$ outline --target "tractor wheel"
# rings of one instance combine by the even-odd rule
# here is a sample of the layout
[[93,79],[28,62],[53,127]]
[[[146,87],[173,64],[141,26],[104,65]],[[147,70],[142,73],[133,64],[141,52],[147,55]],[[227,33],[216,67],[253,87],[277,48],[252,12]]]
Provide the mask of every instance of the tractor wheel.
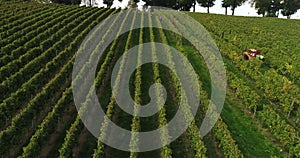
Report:
[[249,60],[249,56],[245,54],[243,55],[244,59],[245,60]]

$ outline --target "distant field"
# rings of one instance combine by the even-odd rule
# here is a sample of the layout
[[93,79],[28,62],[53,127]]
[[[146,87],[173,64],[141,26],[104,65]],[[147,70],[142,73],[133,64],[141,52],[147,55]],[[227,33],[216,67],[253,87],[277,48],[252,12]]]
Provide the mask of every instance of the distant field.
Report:
[[[226,100],[220,117],[211,132],[202,139],[199,135],[199,129],[210,99],[211,88],[210,75],[203,59],[191,43],[173,32],[155,28],[146,28],[136,29],[121,35],[111,43],[100,60],[95,78],[97,94],[102,107],[110,119],[122,128],[138,131],[149,131],[157,128],[165,124],[172,119],[178,108],[179,91],[177,79],[169,69],[159,64],[147,64],[137,69],[131,77],[130,86],[130,91],[134,99],[142,104],[147,104],[150,100],[148,90],[151,85],[158,82],[162,83],[166,88],[168,95],[164,108],[158,113],[150,117],[141,118],[130,115],[120,109],[113,98],[110,84],[112,69],[121,55],[129,49],[142,43],[153,42],[159,42],[172,46],[184,54],[190,61],[199,78],[198,82],[201,87],[200,98],[201,102],[195,119],[184,134],[169,145],[157,150],[138,153],[121,151],[106,145],[96,139],[85,127],[81,121],[74,104],[71,84],[73,66],[78,48],[85,37],[98,23],[121,10],[115,9],[84,7],[51,4],[47,5],[32,3],[21,4],[7,3],[0,3],[0,153],[0,157],[109,157],[113,158],[126,157],[173,157],[177,158],[212,157],[300,157],[300,25],[300,21],[271,18],[253,18],[194,13],[186,13],[202,24],[210,33],[221,53],[226,66],[227,84]],[[134,18],[144,22],[161,24],[162,22],[173,27],[171,20],[161,20],[156,16],[151,16],[149,12],[135,12]],[[246,62],[241,54],[251,48],[259,49],[266,59],[262,60],[255,59]],[[164,57],[181,70],[187,71],[182,63],[174,63],[171,52]],[[103,135],[109,139],[113,139],[110,133],[106,133],[104,128]],[[168,132],[161,134],[160,139],[168,137]],[[174,22],[180,21],[175,17],[171,17]],[[150,57],[155,57],[157,52],[153,52]],[[128,20],[119,16],[119,20]],[[108,38],[109,32],[102,39]],[[120,73],[127,70],[125,66]],[[188,30],[190,25],[185,25]]]

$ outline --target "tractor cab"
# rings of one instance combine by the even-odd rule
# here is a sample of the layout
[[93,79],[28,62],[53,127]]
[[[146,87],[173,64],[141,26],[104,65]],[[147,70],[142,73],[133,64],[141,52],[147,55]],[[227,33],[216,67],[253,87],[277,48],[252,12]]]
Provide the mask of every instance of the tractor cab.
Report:
[[262,51],[254,49],[249,49],[248,51],[243,53],[243,56],[245,60],[248,60],[256,58],[262,60],[264,59],[264,56],[260,55],[260,52]]

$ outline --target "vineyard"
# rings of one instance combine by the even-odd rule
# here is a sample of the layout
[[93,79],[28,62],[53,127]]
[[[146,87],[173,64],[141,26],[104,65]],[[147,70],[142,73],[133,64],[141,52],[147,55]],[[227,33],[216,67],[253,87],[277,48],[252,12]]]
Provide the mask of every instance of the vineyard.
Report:
[[[96,94],[106,116],[101,127],[100,137],[113,140],[113,134],[108,131],[108,119],[122,128],[136,132],[144,132],[154,130],[167,124],[174,116],[179,108],[180,97],[190,94],[193,88],[186,91],[180,88],[180,82],[175,73],[163,65],[155,63],[147,64],[137,68],[130,78],[129,89],[132,98],[136,103],[144,105],[151,101],[148,90],[154,83],[161,83],[165,87],[167,94],[165,103],[161,99],[155,100],[157,106],[164,105],[155,115],[148,117],[139,117],[128,114],[119,107],[112,93],[111,78],[112,71],[119,58],[130,49],[143,43],[156,42],[171,46],[183,54],[191,64],[197,74],[200,91],[200,104],[195,118],[184,133],[170,144],[159,149],[145,152],[127,152],[110,147],[94,137],[84,125],[75,106],[72,88],[72,72],[77,52],[82,42],[92,29],[107,18],[123,11],[119,9],[114,9],[51,4],[23,3],[0,3],[0,147],[0,157],[92,157],[96,158],[143,157],[181,158],[210,157],[300,157],[300,28],[300,20],[240,17],[194,13],[186,13],[205,27],[217,44],[225,64],[227,81],[226,98],[221,115],[212,129],[205,137],[201,138],[199,134],[201,124],[210,102],[211,88],[210,74],[203,58],[189,41],[178,34],[161,28],[143,27],[147,24],[166,25],[171,28],[184,27],[187,31],[193,27],[192,23],[181,23],[177,16],[159,14],[159,11],[149,12],[135,11],[124,16],[118,16],[110,25],[118,25],[117,36],[105,50],[98,63],[95,78]],[[166,49],[163,57],[175,70],[184,71],[188,74],[183,80],[189,80],[192,70],[188,69],[185,63],[175,62],[171,49]],[[250,48],[259,48],[266,59],[247,61],[243,60],[242,52]],[[114,86],[118,87],[124,79],[119,76],[128,70],[126,63],[130,61],[126,57],[121,60],[121,65]],[[133,132],[128,147],[134,151],[138,146],[140,140]],[[171,131],[163,130],[155,141],[167,142]],[[125,25],[139,25],[140,29],[133,29],[121,35],[122,29]],[[184,117],[189,120],[189,102],[183,104]],[[151,59],[157,58],[156,45],[151,45]],[[103,43],[112,34],[111,30],[106,30],[105,34],[101,37]],[[143,51],[140,47],[135,63],[141,63]],[[162,95],[159,89],[154,89],[154,95],[157,97]],[[85,112],[88,99],[78,111]],[[138,105],[133,107],[134,113],[139,113]],[[81,69],[89,69],[88,63]],[[78,82],[83,78],[77,77]]]

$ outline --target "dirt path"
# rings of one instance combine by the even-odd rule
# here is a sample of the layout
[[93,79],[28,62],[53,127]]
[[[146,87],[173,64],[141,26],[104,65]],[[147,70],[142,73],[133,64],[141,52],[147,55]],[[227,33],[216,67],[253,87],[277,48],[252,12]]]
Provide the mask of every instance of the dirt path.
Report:
[[50,137],[47,143],[43,145],[41,150],[40,153],[40,158],[47,157],[52,150],[53,148],[56,144],[58,138],[61,133],[63,132],[64,128],[63,128],[65,124],[69,121],[72,114],[76,112],[75,106],[72,102],[71,104],[68,104],[67,107],[68,108],[67,110],[61,119],[59,124],[55,130],[49,137]]
[[[120,112],[120,108],[115,108],[114,106],[114,114],[113,114],[111,119],[113,123],[114,122],[118,122],[118,120],[119,122],[118,115]],[[105,147],[104,151],[105,153],[105,155],[110,155],[111,151],[111,147]],[[108,132],[107,136],[110,137]],[[116,106],[118,105],[113,105]],[[112,138],[107,138],[110,139]]]
[[[44,105],[44,107],[41,112],[40,112],[38,117],[35,122],[35,124],[34,126],[30,126],[25,133],[22,138],[18,143],[18,145],[17,145],[12,148],[10,148],[9,153],[10,153],[10,157],[16,157],[21,151],[23,147],[31,137],[34,133],[39,124],[41,123],[46,116],[50,111],[52,108],[52,104],[53,106],[60,97],[61,97],[62,93],[61,91],[57,91],[53,96],[48,103],[49,104]],[[62,89],[68,88],[66,87],[71,83],[71,79],[70,76],[62,86]]]
[[[214,132],[211,132],[207,134],[206,139],[203,139],[203,141],[206,141],[205,144],[206,146],[208,141],[209,144],[211,145],[208,147],[213,147],[214,149],[213,148],[214,153],[211,155],[219,157],[223,157],[223,154],[219,146],[213,133]],[[169,72],[168,75],[168,83],[170,86],[171,90],[172,102],[176,104],[173,105],[175,106],[177,110],[179,105],[178,106],[176,99],[176,94],[173,93],[176,91],[174,87],[171,85],[174,85],[173,80],[171,80],[171,76]],[[184,142],[186,142],[190,150],[192,148],[191,145],[190,140],[186,132],[182,135],[182,138]],[[204,116],[205,116],[205,111],[200,107],[198,109],[198,113],[201,115],[197,117]],[[199,122],[203,119],[201,118],[195,118],[196,124],[200,124],[197,122]],[[189,150],[189,157],[192,157],[193,155],[193,151]],[[185,67],[181,64],[183,63],[177,63],[180,64],[180,67]],[[178,42],[177,45],[178,47]],[[185,51],[187,50],[182,50]],[[184,47],[183,49],[185,49]],[[199,125],[198,127],[200,127]],[[208,152],[207,153],[208,155]]]
[[[115,49],[112,60],[111,60],[109,65],[105,73],[105,75],[103,79],[101,80],[102,84],[101,83],[100,89],[99,89],[97,94],[98,98],[105,92],[105,88],[110,82],[109,83],[110,76],[112,72],[113,69],[112,68],[117,59],[118,53],[116,50],[118,50],[120,48],[121,44],[121,42],[119,41]],[[92,136],[89,131],[85,127],[81,132],[79,136],[78,142],[77,142],[76,146],[72,149],[73,155],[74,157],[78,157],[85,144],[85,143],[88,139],[88,137]],[[92,110],[95,112],[96,112],[96,110]],[[91,119],[90,121],[92,121]]]
[[[300,131],[300,129],[292,119],[287,117],[282,110],[282,108],[277,104],[271,100],[267,98],[262,90],[258,89],[255,85],[255,82],[247,75],[245,75],[245,73],[240,72],[237,68],[232,65],[233,64],[228,57],[223,58],[223,60],[228,64],[237,72],[239,72],[239,74],[243,76],[243,80],[245,80],[252,85],[252,88],[259,94],[263,94],[264,100],[266,100],[273,106],[277,108],[273,109],[283,118],[287,120],[287,124],[288,123],[292,126],[298,131]],[[225,42],[230,43],[228,40],[224,40]],[[237,47],[240,49],[239,47],[235,45]]]
[[[275,139],[269,130],[263,127],[263,125],[255,115],[247,108],[245,104],[242,104],[244,113],[249,116],[253,119],[257,126],[264,134],[265,135],[278,147],[282,149],[284,149],[284,145],[283,147],[282,145],[279,141]],[[235,99],[238,100],[240,102],[241,102],[243,101],[239,98]],[[230,89],[230,92],[233,93],[233,91],[234,90]],[[287,152],[283,151],[285,154],[289,154]]]
[[[172,105],[175,110],[176,108],[176,112],[179,108],[179,106],[176,95],[176,90],[173,85],[174,85],[174,83],[170,74],[168,70],[168,73],[166,75],[169,80],[167,82],[169,85],[170,90],[169,91],[170,95],[172,99]],[[184,144],[188,150],[186,151],[185,156],[186,154],[185,158],[192,158],[193,156],[193,151],[189,149],[192,149],[190,141],[188,136],[186,132],[184,132],[179,139],[182,139],[183,142],[186,142]],[[172,146],[171,147],[172,149]]]

